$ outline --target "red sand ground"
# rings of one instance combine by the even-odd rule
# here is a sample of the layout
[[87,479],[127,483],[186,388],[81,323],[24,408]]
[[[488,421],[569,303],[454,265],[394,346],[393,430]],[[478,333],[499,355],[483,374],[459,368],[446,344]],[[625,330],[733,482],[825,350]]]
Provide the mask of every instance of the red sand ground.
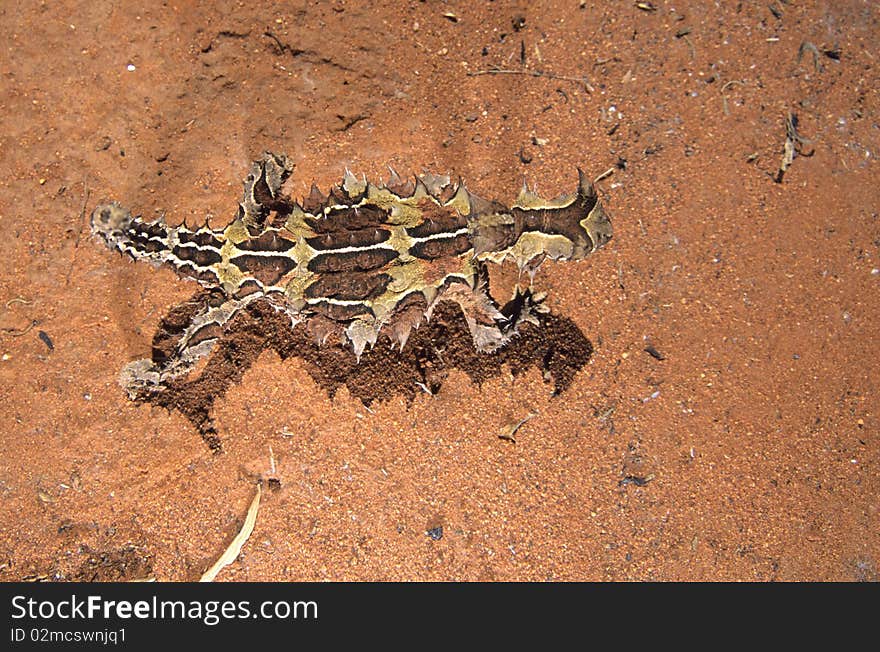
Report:
[[[880,267],[877,5],[859,0],[792,3],[748,3],[654,2],[655,12],[628,3],[337,2],[329,3],[211,3],[210,10],[174,2],[142,12],[106,2],[6,3],[1,7],[0,224],[5,264],[0,272],[0,579],[197,579],[241,527],[257,478],[268,477],[273,456],[280,488],[265,491],[253,535],[221,580],[877,580],[880,561],[877,367]],[[596,349],[567,391],[555,398],[537,370],[475,386],[463,373],[452,373],[437,395],[381,401],[369,411],[344,388],[332,400],[309,378],[301,361],[266,352],[214,408],[224,453],[214,456],[183,415],[127,400],[116,378],[125,363],[146,356],[159,319],[195,289],[169,272],[127,262],[90,240],[85,217],[100,200],[115,198],[145,215],[229,222],[249,162],[265,149],[288,152],[298,165],[289,191],[301,196],[313,179],[326,188],[346,167],[383,178],[387,162],[399,169],[450,171],[482,194],[511,201],[525,177],[547,195],[573,189],[577,164],[596,176],[621,162],[598,186],[616,226],[613,243],[582,263],[546,264],[537,276],[554,313],[574,320]],[[798,115],[803,152],[777,184],[788,112]],[[531,414],[512,442],[497,437],[505,424]],[[542,76],[473,72],[525,68]],[[440,525],[444,535],[436,541],[425,532]]]

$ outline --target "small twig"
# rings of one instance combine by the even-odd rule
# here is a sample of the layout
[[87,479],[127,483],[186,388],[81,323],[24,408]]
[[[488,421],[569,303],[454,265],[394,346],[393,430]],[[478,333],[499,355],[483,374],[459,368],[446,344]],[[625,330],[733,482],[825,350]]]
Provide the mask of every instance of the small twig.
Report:
[[577,77],[553,74],[543,71],[524,68],[522,69],[502,69],[495,68],[466,72],[467,76],[494,75],[501,75],[505,74],[514,75],[520,75],[536,77],[541,77],[558,80],[569,81],[583,84],[588,93],[593,93],[595,89],[587,80],[585,77]]
[[38,320],[34,319],[28,326],[22,329],[13,328],[9,327],[0,328],[0,332],[8,333],[13,337],[19,337],[27,333],[38,324]]
[[87,183],[87,178],[84,178],[83,184],[84,188],[84,196],[80,214],[79,227],[74,244],[74,249],[72,254],[69,268],[66,277],[66,281],[65,285],[69,285],[70,279],[75,263],[76,254],[80,243],[82,231],[83,231],[86,209],[90,193]]
[[293,47],[279,39],[275,34],[270,31],[265,31],[263,36],[272,39],[275,46],[276,54],[282,55],[287,51],[291,56],[296,57],[305,52],[305,50]]
[[808,41],[803,41],[799,47],[797,58],[797,62],[799,65],[805,52],[810,52],[812,56],[814,67],[816,72],[821,72],[824,70],[819,59],[819,51],[814,44]]
[[611,167],[602,173],[593,180],[594,184],[610,176],[614,173],[615,168]]
[[731,80],[727,82],[721,87],[720,92],[723,93],[731,86],[735,84],[744,84],[744,80]]
[[720,89],[720,93],[722,98],[723,111],[725,115],[730,115],[730,113],[725,92],[729,87],[736,84],[743,85],[745,82],[741,80],[730,80],[723,85]]
[[695,47],[691,41],[687,36],[682,37],[687,44],[689,48],[691,60],[695,59]]
[[678,30],[675,34],[675,38],[678,39],[684,40],[688,46],[691,60],[695,59],[695,48],[692,42],[688,37],[691,32],[691,28],[687,27]]

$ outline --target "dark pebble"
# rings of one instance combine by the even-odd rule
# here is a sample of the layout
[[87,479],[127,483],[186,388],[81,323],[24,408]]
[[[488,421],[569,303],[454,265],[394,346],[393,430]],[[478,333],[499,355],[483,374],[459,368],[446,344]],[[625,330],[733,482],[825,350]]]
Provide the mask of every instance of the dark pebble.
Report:
[[44,342],[50,351],[54,350],[54,345],[51,339],[47,333],[39,329],[38,334],[39,339]]
[[443,533],[443,526],[437,526],[426,531],[427,536],[432,539],[436,541],[442,539]]

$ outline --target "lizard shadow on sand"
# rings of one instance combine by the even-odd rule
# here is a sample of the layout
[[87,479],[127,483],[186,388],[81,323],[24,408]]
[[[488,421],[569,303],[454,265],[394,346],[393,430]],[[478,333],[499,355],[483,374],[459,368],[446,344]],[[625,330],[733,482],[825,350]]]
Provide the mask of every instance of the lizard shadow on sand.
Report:
[[[409,402],[420,392],[436,393],[451,369],[461,369],[477,385],[501,373],[506,364],[515,376],[535,366],[543,372],[545,381],[554,383],[554,396],[568,388],[577,372],[588,362],[593,352],[593,345],[570,319],[546,313],[540,315],[541,328],[525,323],[519,334],[508,345],[493,353],[481,353],[475,349],[464,319],[458,307],[448,302],[440,303],[431,320],[414,330],[403,351],[392,349],[388,337],[381,337],[374,347],[365,351],[358,362],[351,350],[340,345],[317,345],[302,327],[291,328],[289,319],[264,301],[255,301],[230,322],[200,374],[175,379],[159,391],[138,393],[135,400],[179,411],[190,420],[213,452],[222,452],[222,443],[210,416],[214,402],[222,397],[232,384],[238,383],[263,350],[274,349],[282,359],[299,355],[312,379],[332,396],[343,385],[367,406],[376,401],[402,394]],[[163,323],[178,318],[179,306],[163,318]]]

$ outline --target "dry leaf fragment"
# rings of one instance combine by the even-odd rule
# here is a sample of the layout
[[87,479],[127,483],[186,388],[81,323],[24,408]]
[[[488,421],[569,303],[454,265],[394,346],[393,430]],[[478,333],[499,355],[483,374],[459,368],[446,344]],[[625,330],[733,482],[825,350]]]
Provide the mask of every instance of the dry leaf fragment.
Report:
[[515,434],[522,425],[535,416],[533,413],[529,413],[526,417],[518,420],[514,420],[502,427],[499,433],[498,438],[516,443]]
[[259,507],[261,492],[261,485],[257,483],[257,491],[248,510],[243,526],[228,547],[217,561],[203,575],[199,581],[202,582],[209,582],[213,581],[222,568],[232,563],[238,557],[243,546],[246,542],[253,531]]

